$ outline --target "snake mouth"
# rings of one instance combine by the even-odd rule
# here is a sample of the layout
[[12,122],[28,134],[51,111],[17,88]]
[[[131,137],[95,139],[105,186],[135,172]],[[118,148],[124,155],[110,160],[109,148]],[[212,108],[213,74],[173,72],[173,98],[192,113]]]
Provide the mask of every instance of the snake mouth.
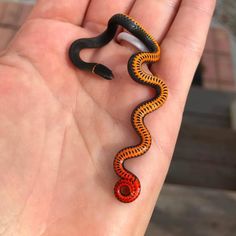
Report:
[[127,203],[134,201],[139,195],[141,190],[140,183],[137,178],[135,181],[131,181],[126,179],[120,179],[116,184],[114,188],[114,192],[117,199],[122,202]]

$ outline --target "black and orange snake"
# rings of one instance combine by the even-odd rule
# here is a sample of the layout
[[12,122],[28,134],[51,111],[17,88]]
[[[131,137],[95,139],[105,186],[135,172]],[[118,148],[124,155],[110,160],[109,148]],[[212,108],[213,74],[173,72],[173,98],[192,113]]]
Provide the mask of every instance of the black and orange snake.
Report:
[[156,95],[152,98],[139,104],[134,110],[131,117],[131,121],[133,126],[140,138],[140,143],[134,146],[127,147],[119,151],[114,158],[113,166],[116,173],[121,179],[115,184],[114,191],[116,197],[119,200],[126,203],[134,201],[139,195],[141,190],[141,186],[138,177],[125,168],[124,163],[127,159],[129,159],[140,156],[147,152],[150,148],[152,139],[150,133],[146,127],[144,121],[145,116],[161,107],[166,100],[168,95],[168,90],[166,84],[157,76],[146,73],[142,68],[142,63],[148,63],[148,64],[156,62],[160,59],[160,47],[154,38],[144,30],[144,28],[136,21],[130,17],[124,14],[116,14],[110,18],[107,28],[103,33],[96,37],[79,39],[73,42],[69,50],[69,56],[73,64],[80,69],[89,71],[109,80],[113,78],[113,74],[111,70],[102,64],[85,62],[81,59],[79,54],[82,49],[87,48],[98,48],[103,46],[110,42],[115,36],[118,26],[121,26],[143,42],[148,49],[148,52],[137,52],[131,56],[128,62],[128,71],[132,79],[141,84],[150,86],[156,90]]

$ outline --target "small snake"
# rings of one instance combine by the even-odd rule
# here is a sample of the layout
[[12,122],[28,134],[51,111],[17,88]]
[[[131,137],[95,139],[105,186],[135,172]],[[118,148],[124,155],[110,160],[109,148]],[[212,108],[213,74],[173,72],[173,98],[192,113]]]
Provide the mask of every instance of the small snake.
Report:
[[131,56],[128,62],[128,71],[132,79],[141,84],[150,86],[156,90],[156,95],[152,98],[139,104],[134,110],[131,117],[131,121],[133,126],[140,138],[140,143],[134,146],[127,147],[119,151],[115,156],[113,164],[114,170],[121,179],[114,185],[114,193],[117,199],[125,203],[134,201],[139,195],[141,190],[141,186],[138,177],[125,168],[124,163],[127,159],[129,159],[140,156],[147,152],[151,145],[151,136],[144,123],[144,117],[148,114],[156,110],[163,105],[167,98],[168,94],[168,90],[166,85],[158,76],[154,76],[147,73],[142,69],[142,63],[153,63],[158,61],[160,57],[160,48],[158,44],[151,35],[147,33],[141,25],[129,16],[122,14],[116,14],[110,18],[107,28],[103,33],[96,37],[90,38],[79,39],[73,42],[69,50],[69,56],[73,64],[80,69],[89,71],[109,80],[113,78],[113,75],[111,70],[102,64],[85,62],[81,59],[79,54],[82,49],[87,48],[98,48],[103,46],[110,42],[115,36],[118,26],[121,26],[143,42],[149,51],[147,52],[137,52]]

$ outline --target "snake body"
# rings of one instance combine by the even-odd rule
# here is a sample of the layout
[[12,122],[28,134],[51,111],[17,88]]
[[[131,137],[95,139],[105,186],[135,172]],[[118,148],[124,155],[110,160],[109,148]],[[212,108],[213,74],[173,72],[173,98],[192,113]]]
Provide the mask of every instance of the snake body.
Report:
[[94,73],[106,79],[112,79],[113,75],[111,70],[105,66],[97,63],[89,63],[82,60],[79,55],[80,51],[85,48],[99,48],[110,42],[115,36],[118,26],[121,26],[143,42],[149,51],[147,52],[137,52],[131,56],[128,62],[128,71],[132,79],[141,84],[150,86],[156,90],[156,95],[152,98],[139,104],[134,110],[131,117],[132,124],[137,133],[140,138],[140,143],[134,146],[127,147],[119,151],[115,156],[113,164],[114,170],[121,179],[114,185],[114,193],[117,199],[125,203],[132,202],[139,196],[141,189],[140,181],[137,176],[125,168],[124,163],[127,159],[141,156],[149,150],[152,140],[150,133],[145,125],[144,120],[145,116],[161,107],[166,100],[168,95],[168,90],[166,84],[158,76],[154,76],[145,72],[142,68],[142,63],[153,63],[158,61],[160,57],[160,48],[158,44],[150,34],[148,34],[140,24],[129,16],[122,14],[117,14],[112,16],[108,23],[107,29],[97,37],[84,39],[79,39],[73,42],[69,50],[69,56],[73,64],[82,70],[86,70]]

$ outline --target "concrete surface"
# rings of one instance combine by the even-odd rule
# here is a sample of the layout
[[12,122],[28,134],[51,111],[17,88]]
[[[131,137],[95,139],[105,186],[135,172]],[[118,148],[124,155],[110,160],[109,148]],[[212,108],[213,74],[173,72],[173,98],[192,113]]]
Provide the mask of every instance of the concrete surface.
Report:
[[236,236],[236,192],[226,191],[212,190],[194,187],[186,187],[175,185],[165,185],[162,191],[145,236],[213,236]]

